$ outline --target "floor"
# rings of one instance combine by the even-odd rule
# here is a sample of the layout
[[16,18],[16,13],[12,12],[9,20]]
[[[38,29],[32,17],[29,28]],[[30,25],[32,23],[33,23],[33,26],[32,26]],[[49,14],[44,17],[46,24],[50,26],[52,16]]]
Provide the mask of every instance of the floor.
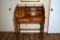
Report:
[[[40,38],[39,33],[21,33],[20,38],[22,40],[40,40]],[[0,40],[17,40],[16,37],[15,33],[11,32],[0,32]],[[44,36],[44,40],[60,40],[60,34],[49,34],[45,33]]]

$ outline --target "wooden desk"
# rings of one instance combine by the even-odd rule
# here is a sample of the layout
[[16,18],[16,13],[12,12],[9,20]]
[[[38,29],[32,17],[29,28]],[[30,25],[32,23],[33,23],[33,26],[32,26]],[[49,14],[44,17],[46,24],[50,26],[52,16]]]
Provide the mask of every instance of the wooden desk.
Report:
[[41,26],[40,29],[41,32],[40,32],[43,40],[44,30],[44,25],[45,17],[45,13],[44,6],[36,6],[38,7],[32,6],[17,6],[15,10],[15,15],[14,13],[15,18],[14,16],[15,20],[16,30],[15,30],[17,35],[17,37],[20,32],[20,25],[19,27],[20,23],[24,22],[27,23],[40,23]]

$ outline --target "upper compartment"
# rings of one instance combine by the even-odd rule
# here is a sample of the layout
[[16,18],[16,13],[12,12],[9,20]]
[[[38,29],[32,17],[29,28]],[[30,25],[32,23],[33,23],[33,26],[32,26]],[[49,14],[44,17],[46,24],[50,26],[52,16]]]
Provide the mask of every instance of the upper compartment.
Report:
[[45,15],[44,11],[44,7],[42,6],[17,6],[15,11],[16,15],[17,18],[21,18],[32,17],[41,17]]

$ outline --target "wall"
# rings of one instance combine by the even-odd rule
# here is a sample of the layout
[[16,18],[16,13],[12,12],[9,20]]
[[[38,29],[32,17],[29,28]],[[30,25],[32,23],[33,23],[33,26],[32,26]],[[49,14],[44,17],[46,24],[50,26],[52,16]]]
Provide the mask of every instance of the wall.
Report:
[[43,2],[45,9],[45,18],[46,16],[45,20],[45,24],[44,31],[47,32],[48,32],[48,26],[49,18],[50,6],[50,0],[44,0]]
[[[1,6],[0,8],[0,14],[1,12]],[[0,7],[1,5],[1,0],[0,2]],[[1,19],[0,21],[1,22]],[[1,24],[0,25],[1,27]]]
[[0,28],[1,26],[1,0],[0,1]]
[[[44,32],[47,32],[48,29],[47,28],[48,28],[49,2],[50,2],[50,0],[41,0],[39,3],[34,2],[31,4],[31,2],[29,3],[30,4],[33,6],[32,4],[34,4],[35,3],[36,5],[39,4],[40,5],[40,4],[44,4],[44,7],[45,7],[45,17],[47,18],[45,19],[45,27],[44,27]],[[24,5],[24,3],[19,3],[20,1],[19,0],[17,1],[17,0],[11,0],[11,4],[12,5],[11,8],[13,9],[11,10],[12,14],[11,15],[13,16],[14,15],[14,10],[17,4],[17,3],[20,4],[20,5],[23,4]],[[29,27],[32,28],[32,26],[33,26],[33,29],[35,27],[36,28],[36,25],[38,29],[40,25],[39,24],[21,24],[21,29],[23,25],[24,28],[29,28]],[[14,26],[12,26],[12,24],[11,24],[12,22],[11,21],[9,25],[11,25],[11,27],[10,28],[12,28],[12,29],[9,29],[9,28],[5,28],[8,29],[8,30],[4,30],[4,27],[2,27],[3,29],[1,30],[2,31],[2,30],[7,31],[9,30],[9,31],[14,31],[12,27],[14,27]],[[0,17],[3,18],[3,16]],[[11,18],[10,16],[9,18]],[[9,19],[12,20],[12,19]],[[2,24],[0,23],[0,24]],[[31,26],[31,25],[33,25]],[[28,3],[28,2],[27,3]],[[41,2],[41,3],[40,2]],[[40,4],[39,3],[40,3]],[[28,5],[28,4],[27,5]],[[12,17],[13,18],[13,17]]]

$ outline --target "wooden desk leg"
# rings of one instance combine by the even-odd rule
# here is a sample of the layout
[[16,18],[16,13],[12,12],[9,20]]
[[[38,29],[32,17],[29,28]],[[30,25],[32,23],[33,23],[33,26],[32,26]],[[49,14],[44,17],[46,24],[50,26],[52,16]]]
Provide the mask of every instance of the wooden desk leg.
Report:
[[19,38],[19,32],[20,34],[19,29],[19,25],[20,24],[16,23],[16,28],[15,32],[16,30],[16,36],[18,40]]
[[19,33],[19,24],[16,24],[16,32]]
[[20,22],[19,24],[19,33],[20,31]]
[[40,31],[41,35],[41,40],[44,40],[44,23],[41,23],[41,29],[40,27],[41,31],[40,29],[41,33]]

